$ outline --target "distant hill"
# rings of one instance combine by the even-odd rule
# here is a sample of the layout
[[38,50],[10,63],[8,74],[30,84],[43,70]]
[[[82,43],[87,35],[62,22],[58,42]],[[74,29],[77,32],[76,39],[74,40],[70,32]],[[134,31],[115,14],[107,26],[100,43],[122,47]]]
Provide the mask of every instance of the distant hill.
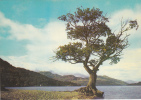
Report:
[[[75,83],[83,85],[81,86],[86,86],[88,82],[89,78],[76,77],[73,75],[66,75],[62,76],[57,74],[54,74],[50,72],[46,71],[40,71],[42,72],[38,72],[41,74],[54,79],[57,80],[65,81],[69,81]],[[97,85],[101,85],[104,86],[107,85],[105,86],[110,85],[127,85],[127,83],[123,81],[111,78],[107,76],[98,76],[97,79]]]
[[131,80],[125,81],[129,84],[136,83],[138,82]]
[[6,61],[5,61],[0,58],[0,70],[1,82],[1,86],[4,87],[8,87],[23,86],[41,86],[39,85],[46,86],[64,86],[73,85],[77,85],[79,84],[68,82],[64,82],[56,80],[49,78],[48,77],[36,72],[30,71],[23,68],[17,68],[13,66]]
[[138,85],[141,85],[141,82],[136,83],[128,84],[133,86],[136,85],[134,86]]

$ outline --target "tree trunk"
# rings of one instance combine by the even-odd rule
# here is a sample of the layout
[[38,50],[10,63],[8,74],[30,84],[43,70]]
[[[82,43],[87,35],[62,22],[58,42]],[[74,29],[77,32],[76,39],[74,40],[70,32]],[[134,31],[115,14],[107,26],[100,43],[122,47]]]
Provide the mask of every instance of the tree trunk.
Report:
[[103,97],[104,92],[99,91],[96,87],[96,81],[97,77],[96,72],[98,71],[92,71],[94,72],[90,73],[89,81],[86,88],[90,91],[89,92],[93,94],[94,95],[98,96],[99,97]]
[[87,58],[86,62],[83,63],[84,65],[85,70],[89,73],[90,77],[89,76],[89,81],[86,87],[83,87],[75,91],[77,91],[83,93],[86,95],[90,95],[88,96],[92,95],[98,97],[103,97],[104,92],[99,91],[96,87],[96,83],[97,75],[96,74],[98,70],[97,69],[99,68],[94,67],[94,68],[92,71],[87,65],[88,60]]
[[87,87],[94,90],[95,91],[97,91],[96,84],[97,74],[96,76],[96,71],[93,71],[90,75],[88,85],[87,83]]
[[88,85],[87,83],[87,87],[83,87],[77,90],[78,91],[85,94],[86,95],[93,95],[99,97],[103,97],[104,92],[99,91],[96,87],[96,80],[97,78],[96,71],[94,71],[89,74],[90,75]]

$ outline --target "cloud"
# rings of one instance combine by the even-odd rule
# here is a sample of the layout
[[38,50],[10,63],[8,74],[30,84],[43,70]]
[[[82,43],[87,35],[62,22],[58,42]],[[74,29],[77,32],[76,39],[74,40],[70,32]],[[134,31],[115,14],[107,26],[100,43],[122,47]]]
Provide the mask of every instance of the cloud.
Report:
[[136,48],[138,49],[128,49],[123,52],[124,55],[122,57],[119,63],[117,64],[110,65],[106,64],[108,63],[108,61],[101,66],[100,65],[100,69],[98,73],[100,75],[107,75],[114,78],[123,80],[123,81],[127,80],[125,81],[129,80],[140,81],[141,79],[141,72],[140,74],[141,70],[140,66],[141,64],[140,60],[141,58],[141,48]]
[[83,67],[83,65],[81,64],[73,64],[62,62],[49,62],[45,59],[41,59],[39,60],[38,58],[34,57],[30,58],[32,57],[29,57],[29,55],[24,55],[26,56],[15,57],[17,56],[1,56],[2,58],[3,59],[7,61],[16,67],[20,67],[25,68],[30,70],[39,71],[49,71],[62,75],[66,75],[70,74],[79,75],[83,74],[84,76],[88,76],[88,74]]
[[6,19],[4,15],[1,11],[0,13],[0,27],[8,27],[11,29],[9,30],[8,30],[11,35],[11,38],[14,38],[18,40],[26,40],[35,41],[36,39],[42,41],[46,40],[44,41],[48,40],[46,39],[53,41],[51,40],[55,41],[53,40],[57,41],[58,38],[61,42],[61,38],[63,41],[63,39],[67,39],[63,37],[65,36],[66,38],[65,26],[66,25],[62,22],[51,22],[45,25],[45,27],[41,28],[37,28],[30,24],[23,24],[16,22],[13,21],[7,18]]
[[[13,65],[17,67],[22,67],[30,70],[51,71],[58,74],[62,75],[73,74],[75,75],[82,74],[86,76],[88,76],[88,74],[83,67],[83,65],[81,64],[71,64],[63,62],[47,62],[49,61],[45,59],[41,59],[34,57],[29,57],[29,55],[27,55],[18,57],[10,56],[9,57],[1,56],[1,57],[9,62]],[[124,55],[120,62],[118,64],[110,65],[106,65],[105,63],[99,68],[98,75],[106,75],[113,78],[122,80],[126,81],[127,80],[134,80],[138,81],[141,80],[140,75],[141,77],[141,67],[140,69],[141,61],[140,63],[141,55],[141,49],[135,49],[133,50],[126,50],[124,53]]]
[[7,27],[11,28],[7,31],[12,35],[10,35],[11,37],[9,38],[14,38],[18,40],[30,39],[30,40],[35,38],[36,35],[36,38],[38,34],[39,35],[38,31],[40,31],[31,25],[27,24],[23,24],[23,25],[17,22],[15,22],[9,19],[5,18],[5,17],[0,11],[0,26],[3,27]]
[[140,66],[141,64],[140,60],[141,58],[141,48],[137,48],[139,49],[125,50],[122,57],[122,58],[118,64],[108,65],[104,66],[106,65],[102,65],[100,68],[100,71],[97,73],[100,75],[107,75],[112,77],[115,78],[123,80],[139,80],[137,81],[141,80],[141,72],[140,74],[141,70]]
[[[130,20],[137,20],[137,21],[139,25],[139,27],[137,31],[133,30],[131,30],[127,33],[130,34],[131,34],[133,38],[140,37],[141,37],[140,31],[141,33],[141,26],[140,28],[141,24],[141,16],[140,7],[141,5],[136,5],[135,9],[134,10],[132,9],[125,9],[118,11],[114,12],[111,17],[109,21],[111,22],[109,24],[108,22],[109,27],[111,27],[113,32],[114,31],[116,30],[116,32],[119,32],[120,29],[121,19],[123,19],[123,21]],[[134,34],[135,33],[137,34]]]
[[[141,61],[140,63],[141,55],[141,48],[128,48],[130,49],[124,50],[123,55],[121,60],[118,64],[110,65],[109,65],[106,63],[100,67],[100,71],[97,73],[100,75],[107,75],[111,77],[123,80],[136,80],[140,81],[141,80],[140,75],[141,77],[141,67],[140,69]],[[131,34],[129,38],[129,43],[131,39],[134,42],[141,38],[141,33],[140,35],[141,29],[141,14],[140,9],[141,5],[137,5],[134,10],[132,9],[125,9],[118,11],[114,12],[111,17],[110,22],[108,25],[113,29],[111,30],[118,32],[118,30],[120,27],[121,18],[123,17],[124,20],[128,20],[129,19],[133,20],[137,20],[139,25],[139,27],[137,31],[136,30],[132,30],[126,33]],[[133,47],[132,45],[138,45],[134,43],[131,44],[131,47]],[[137,43],[139,44],[141,43]]]
[[[74,71],[72,70],[80,70],[80,68],[78,67],[74,67],[71,65],[67,63],[62,62],[50,63],[53,61],[49,61],[49,58],[53,56],[54,54],[53,50],[57,50],[56,49],[59,45],[63,45],[68,43],[70,41],[67,39],[67,35],[65,29],[65,23],[61,22],[52,22],[48,23],[42,28],[38,28],[30,24],[22,24],[18,22],[15,22],[5,17],[3,13],[1,11],[0,13],[0,27],[10,27],[8,28],[10,29],[6,30],[9,34],[8,40],[9,39],[13,40],[11,39],[17,40],[17,42],[19,42],[23,40],[26,40],[31,41],[25,46],[27,50],[27,54],[22,56],[0,56],[5,60],[6,60],[16,67],[21,67],[32,70],[55,70],[55,72],[64,73],[64,74],[69,73]],[[75,71],[74,73],[76,73]]]
[[[16,22],[13,21],[5,17],[3,13],[0,12],[0,27],[9,27],[9,30],[7,30],[10,34],[9,39],[14,39],[18,41],[25,40],[27,40],[31,42],[29,44],[25,46],[27,50],[27,55],[19,56],[21,57],[11,56],[1,56],[3,59],[8,61],[13,65],[19,67],[21,67],[32,70],[45,70],[52,71],[59,74],[83,74],[88,76],[87,72],[85,70],[81,64],[76,64],[76,65],[63,62],[59,61],[57,62],[53,62],[49,61],[49,57],[53,56],[54,55],[53,50],[59,46],[59,45],[63,45],[69,42],[69,40],[67,40],[67,36],[65,30],[65,24],[62,22],[56,21],[58,22],[51,22],[47,23],[44,27],[40,28],[38,28],[30,24],[24,24]],[[99,71],[98,74],[101,75],[106,75],[115,78],[125,80],[141,80],[140,76],[141,76],[140,72],[141,72],[140,68],[141,62],[140,64],[141,54],[141,50],[140,48],[136,48],[136,49],[132,48],[131,50],[127,49],[123,54],[124,54],[123,58],[118,64],[114,65],[109,65],[105,64],[101,66]],[[139,9],[140,7],[138,4],[135,9],[136,10],[128,9],[124,9],[113,13],[110,20],[110,24],[108,24],[113,30],[117,29],[121,18],[128,19],[128,18],[133,19],[137,19],[139,25],[140,27],[141,25],[141,13]],[[139,27],[139,28],[136,32],[135,30],[128,32],[132,34],[131,38],[135,39],[141,37],[140,32],[141,32],[141,28]],[[133,44],[131,45],[135,45],[137,44]]]
[[10,33],[9,39],[16,39],[17,41],[26,40],[30,41],[30,42],[27,46],[26,44],[27,54],[19,57],[15,56],[0,56],[5,60],[6,60],[16,67],[21,67],[32,70],[45,70],[52,71],[59,74],[81,74],[82,71],[86,76],[87,74],[83,68],[83,66],[78,64],[74,65],[72,65],[68,63],[61,62],[59,61],[54,63],[48,59],[54,55],[53,50],[55,50],[59,45],[63,45],[69,42],[69,41],[67,38],[66,32],[65,29],[65,23],[61,22],[51,22],[47,24],[42,28],[37,28],[32,25],[28,24],[23,24],[16,22],[13,21],[7,18],[1,13],[0,14],[0,26],[3,27],[7,27],[11,28],[7,31]]
[[65,30],[65,24],[62,22],[51,22],[47,24],[42,28],[37,28],[30,24],[23,24],[16,22],[13,21],[5,17],[3,13],[0,12],[0,27],[9,27],[9,30],[7,30],[10,34],[8,38],[11,39],[16,39],[17,41],[26,40],[30,41],[30,42],[26,47],[29,53],[27,53],[34,56],[37,55],[46,55],[54,50],[60,45],[62,44],[68,43],[67,36]]

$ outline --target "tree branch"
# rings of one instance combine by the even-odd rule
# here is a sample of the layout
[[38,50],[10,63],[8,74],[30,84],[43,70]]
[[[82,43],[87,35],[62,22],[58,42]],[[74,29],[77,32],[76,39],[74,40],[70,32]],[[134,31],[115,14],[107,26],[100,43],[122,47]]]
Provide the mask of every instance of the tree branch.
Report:
[[92,73],[92,70],[88,67],[87,63],[83,62],[84,67],[86,71],[90,74]]

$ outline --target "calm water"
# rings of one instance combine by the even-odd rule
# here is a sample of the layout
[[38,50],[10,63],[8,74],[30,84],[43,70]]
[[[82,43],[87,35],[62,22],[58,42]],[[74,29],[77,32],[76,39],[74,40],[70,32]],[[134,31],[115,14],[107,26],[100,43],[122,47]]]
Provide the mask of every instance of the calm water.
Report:
[[[141,99],[141,86],[97,86],[98,89],[104,92],[104,99]],[[78,89],[81,87],[79,86],[52,86],[46,87],[40,86],[42,87],[7,87],[7,89],[15,89],[30,90],[37,90],[52,91],[72,91],[76,89]]]

